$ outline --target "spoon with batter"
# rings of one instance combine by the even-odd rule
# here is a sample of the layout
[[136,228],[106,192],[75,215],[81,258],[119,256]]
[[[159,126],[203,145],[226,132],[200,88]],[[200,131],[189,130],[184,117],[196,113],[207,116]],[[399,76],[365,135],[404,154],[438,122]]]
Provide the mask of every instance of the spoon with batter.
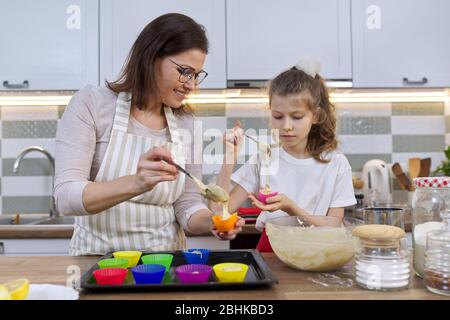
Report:
[[203,197],[214,202],[223,203],[223,210],[222,217],[224,220],[230,217],[227,207],[228,207],[229,195],[224,189],[219,186],[215,184],[210,184],[206,185],[200,180],[188,172],[183,168],[179,165],[173,162],[169,163],[176,167],[176,168],[185,174],[194,181],[200,190]]

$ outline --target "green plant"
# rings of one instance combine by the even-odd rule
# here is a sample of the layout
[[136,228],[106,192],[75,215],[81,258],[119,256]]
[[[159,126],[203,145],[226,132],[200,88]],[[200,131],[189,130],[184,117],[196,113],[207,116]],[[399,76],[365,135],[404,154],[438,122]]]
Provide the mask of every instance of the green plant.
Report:
[[446,176],[450,176],[450,146],[447,146],[445,150],[444,151],[445,154],[447,159],[441,162],[441,165],[438,166],[434,172],[434,174],[438,174],[441,173]]

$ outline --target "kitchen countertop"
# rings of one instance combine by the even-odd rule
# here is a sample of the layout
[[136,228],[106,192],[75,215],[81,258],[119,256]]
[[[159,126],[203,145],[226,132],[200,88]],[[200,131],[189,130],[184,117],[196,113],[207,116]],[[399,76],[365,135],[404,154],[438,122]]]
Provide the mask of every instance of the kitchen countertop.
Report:
[[[73,225],[0,225],[0,239],[20,239],[43,238],[49,239],[66,238],[71,238],[73,233]],[[241,234],[260,234],[260,231],[256,230],[254,224],[248,224],[243,227]],[[214,236],[211,234],[194,234],[186,233],[186,235],[190,237],[201,236]]]
[[[387,292],[376,292],[362,289],[355,285],[348,287],[329,286],[325,287],[312,281],[320,274],[303,272],[287,267],[272,253],[264,253],[263,256],[274,274],[280,282],[272,287],[247,290],[227,290],[144,292],[91,293],[82,291],[79,299],[144,299],[151,300],[156,299],[169,300],[174,299],[185,300],[206,299],[237,300],[260,299],[278,300],[293,299],[342,299],[346,300],[403,299],[450,299],[449,297],[433,294],[424,287],[420,278],[414,275],[410,288],[406,290]],[[75,257],[60,256],[56,257],[43,256],[25,257],[0,257],[0,283],[20,278],[28,278],[32,284],[44,283],[65,285],[67,280],[72,274],[66,270],[73,270],[74,266],[79,266],[82,274],[95,264],[99,257],[95,256]]]

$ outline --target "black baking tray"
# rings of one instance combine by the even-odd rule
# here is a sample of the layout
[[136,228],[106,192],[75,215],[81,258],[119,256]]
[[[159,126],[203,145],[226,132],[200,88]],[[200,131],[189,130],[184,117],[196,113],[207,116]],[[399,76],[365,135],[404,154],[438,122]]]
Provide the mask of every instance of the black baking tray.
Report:
[[[175,273],[175,268],[181,265],[187,264],[182,251],[144,251],[141,255],[160,253],[169,253],[174,255],[171,267],[169,272],[165,274],[163,281],[159,284],[135,284],[131,271],[129,271],[124,283],[121,285],[98,285],[92,273],[99,268],[97,262],[81,277],[81,288],[90,291],[130,291],[173,290],[196,289],[200,290],[211,289],[249,289],[261,287],[267,287],[277,283],[278,281],[261,255],[257,250],[251,249],[249,250],[211,250],[208,262],[208,265],[213,266],[219,263],[230,262],[243,263],[249,266],[246,276],[243,282],[228,282],[230,283],[219,282],[212,271],[209,281],[204,283],[183,284],[179,282]],[[112,252],[103,256],[98,260],[113,258]],[[141,259],[138,264],[143,264]]]

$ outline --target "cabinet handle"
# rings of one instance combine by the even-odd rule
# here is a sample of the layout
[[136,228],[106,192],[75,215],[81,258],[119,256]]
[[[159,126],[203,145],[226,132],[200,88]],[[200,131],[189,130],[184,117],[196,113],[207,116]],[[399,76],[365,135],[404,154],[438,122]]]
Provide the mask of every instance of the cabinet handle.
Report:
[[3,242],[0,242],[0,255],[5,254],[5,247]]
[[25,89],[29,87],[29,82],[30,81],[26,80],[21,84],[10,84],[9,81],[4,81],[3,84],[4,87],[10,89]]
[[422,78],[422,80],[416,81],[412,81],[405,77],[404,79],[403,77],[403,83],[407,85],[422,85],[427,83],[428,81],[429,80],[425,77]]

